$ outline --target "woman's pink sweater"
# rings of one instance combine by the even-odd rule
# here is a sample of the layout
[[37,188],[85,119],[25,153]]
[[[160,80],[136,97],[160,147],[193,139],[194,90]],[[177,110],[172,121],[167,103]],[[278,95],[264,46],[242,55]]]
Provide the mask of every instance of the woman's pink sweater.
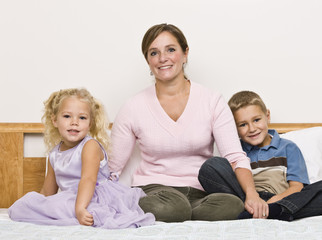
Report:
[[141,153],[141,162],[134,174],[133,179],[133,186],[140,186],[154,183],[172,186],[189,186],[203,190],[197,178],[199,170],[204,161],[212,157],[214,148],[214,141],[215,141],[219,152],[222,157],[227,158],[230,163],[236,163],[236,168],[246,168],[250,170],[250,165],[249,160],[246,155],[242,150],[232,114],[227,104],[221,95],[203,87],[197,83],[191,82],[190,95],[185,110],[177,121],[173,121],[166,113],[161,106],[157,98],[154,85],[140,92],[126,103],[119,112],[114,122],[111,135],[112,141],[112,150],[109,165],[111,171],[116,172],[121,172],[127,162],[130,158],[137,140]]

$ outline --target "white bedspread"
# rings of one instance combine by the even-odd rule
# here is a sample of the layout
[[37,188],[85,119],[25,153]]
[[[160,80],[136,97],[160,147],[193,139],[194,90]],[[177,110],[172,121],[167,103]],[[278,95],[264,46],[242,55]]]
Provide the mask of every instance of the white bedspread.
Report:
[[175,240],[202,240],[219,239],[223,240],[227,239],[250,240],[255,239],[266,240],[281,239],[290,240],[307,240],[322,239],[322,216],[303,219],[291,222],[286,222],[275,220],[263,220],[255,219],[211,222],[205,221],[188,221],[181,223],[158,223],[153,226],[145,227],[134,229],[108,230],[82,226],[50,226],[36,225],[28,223],[21,223],[10,220],[7,213],[7,209],[0,209],[0,240],[31,239],[56,239],[65,240],[93,239],[97,240],[101,239],[110,240],[145,240],[150,239],[156,240],[160,239]]

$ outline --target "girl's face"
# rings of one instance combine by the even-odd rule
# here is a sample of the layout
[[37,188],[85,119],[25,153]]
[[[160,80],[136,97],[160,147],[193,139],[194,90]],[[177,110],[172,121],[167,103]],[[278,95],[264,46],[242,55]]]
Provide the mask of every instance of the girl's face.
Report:
[[52,120],[55,127],[57,127],[62,139],[61,151],[66,150],[75,146],[83,140],[88,133],[90,129],[91,117],[89,104],[80,100],[79,98],[72,96],[73,97],[68,97],[63,100],[56,116]]
[[184,77],[183,64],[187,62],[188,50],[187,48],[185,53],[183,52],[177,40],[170,32],[164,31],[152,42],[149,48],[148,52],[147,59],[150,69],[154,75],[157,81],[166,81],[173,80],[179,77]]

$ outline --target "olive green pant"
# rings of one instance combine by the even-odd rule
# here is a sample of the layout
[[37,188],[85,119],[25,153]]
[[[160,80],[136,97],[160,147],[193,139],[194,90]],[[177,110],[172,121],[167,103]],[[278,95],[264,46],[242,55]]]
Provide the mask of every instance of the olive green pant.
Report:
[[209,221],[238,219],[237,217],[244,209],[244,203],[238,197],[231,194],[221,193],[216,193],[208,194],[204,191],[190,187],[173,187],[156,184],[151,184],[144,186],[140,186],[146,194],[146,196],[140,199],[139,204],[142,209],[146,212],[150,212],[154,214],[157,221],[170,222],[180,222],[188,220],[205,220]]

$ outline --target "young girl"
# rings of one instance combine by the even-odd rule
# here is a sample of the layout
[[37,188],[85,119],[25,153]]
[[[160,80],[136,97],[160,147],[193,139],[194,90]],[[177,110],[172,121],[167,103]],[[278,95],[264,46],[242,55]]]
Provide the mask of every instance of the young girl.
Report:
[[45,128],[44,139],[48,149],[52,149],[49,154],[48,172],[40,193],[31,192],[15,202],[9,209],[9,217],[14,220],[39,224],[62,225],[73,225],[80,224],[90,226],[108,228],[122,228],[143,226],[153,224],[155,220],[154,216],[150,213],[145,214],[138,205],[138,200],[146,194],[139,188],[129,188],[117,182],[114,176],[113,180],[107,164],[107,154],[104,149],[108,149],[109,143],[107,132],[107,124],[103,107],[97,100],[93,98],[86,89],[67,89],[54,92],[45,103],[45,112],[42,118]]

